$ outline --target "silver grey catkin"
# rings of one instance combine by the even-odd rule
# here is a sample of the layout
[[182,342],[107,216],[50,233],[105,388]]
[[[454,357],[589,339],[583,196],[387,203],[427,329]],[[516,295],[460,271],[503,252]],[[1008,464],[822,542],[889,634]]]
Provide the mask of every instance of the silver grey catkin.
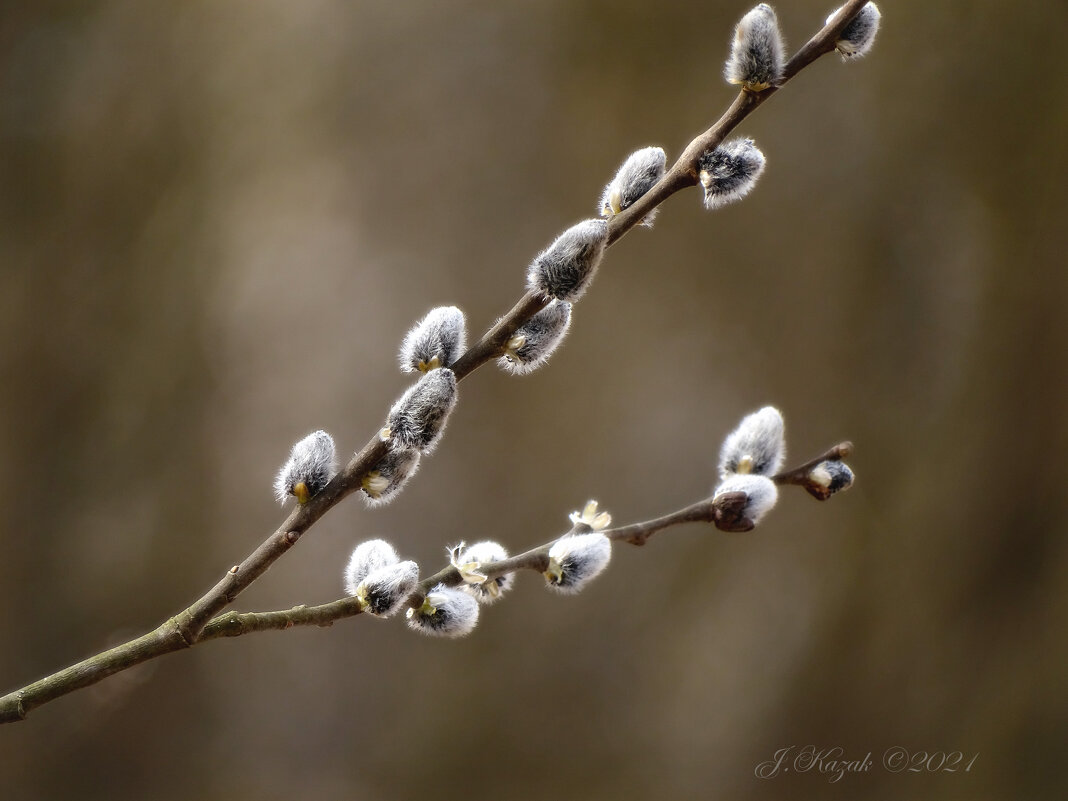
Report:
[[763,171],[765,164],[764,156],[751,139],[738,138],[724,143],[701,156],[698,162],[699,180],[705,191],[704,204],[710,211],[743,198],[753,188]]
[[768,476],[753,474],[732,474],[723,480],[716,489],[714,493],[714,500],[725,493],[740,492],[746,494],[746,501],[742,511],[742,516],[750,521],[754,528],[776,504],[778,496],[777,485]]
[[611,542],[602,532],[591,532],[579,534],[566,535],[555,542],[549,552],[549,565],[544,574],[549,588],[563,594],[573,594],[579,592],[608,566],[611,556]]
[[[481,541],[460,549],[454,561],[484,566],[509,558],[506,549],[498,543],[491,541]],[[465,583],[461,588],[482,604],[491,604],[500,599],[514,584],[514,573],[509,572],[478,584]]]
[[[620,167],[612,181],[606,186],[601,199],[599,211],[602,217],[610,218],[628,208],[651,189],[665,173],[666,157],[665,151],[659,147],[646,147],[632,153]],[[651,227],[658,210],[654,208],[641,222],[642,226]]]
[[734,474],[749,474],[772,476],[780,469],[785,457],[784,423],[780,411],[770,405],[748,415],[725,439],[721,448],[720,459],[720,475],[723,480]]
[[332,437],[324,431],[319,430],[298,441],[293,447],[290,456],[277,474],[274,485],[275,496],[281,505],[289,495],[294,495],[302,505],[320,492],[327,484],[336,472],[335,447]]
[[607,240],[607,224],[605,220],[598,219],[581,222],[566,230],[545,250],[536,257],[528,269],[527,287],[532,291],[539,292],[547,297],[573,302],[580,298],[591,282],[603,255]]
[[498,366],[502,369],[515,374],[529,373],[544,364],[563,340],[569,328],[571,320],[571,303],[554,300],[532,317],[517,330],[507,343],[504,355],[498,359]]
[[428,635],[453,638],[467,635],[475,628],[479,617],[479,605],[475,598],[461,590],[438,584],[427,594],[423,604],[418,609],[410,608],[407,613],[408,624],[410,628]]
[[420,453],[415,450],[399,448],[392,450],[370,471],[362,478],[361,486],[367,508],[373,508],[387,504],[393,500],[412,476],[417,472],[420,461]]
[[390,617],[400,609],[406,599],[414,590],[419,579],[419,567],[414,561],[405,561],[385,566],[372,571],[359,583],[354,594],[361,602],[366,612],[379,617]]
[[728,82],[741,85],[745,89],[752,92],[760,92],[778,84],[782,79],[784,60],[784,44],[775,12],[769,4],[761,3],[746,14],[737,25],[730,55],[725,67],[725,77]]
[[[881,13],[875,3],[869,1],[845,27],[836,42],[836,48],[844,60],[865,56],[873,46],[878,31],[881,18]],[[828,16],[828,23],[835,14]]]
[[355,595],[359,585],[368,574],[380,568],[396,564],[400,561],[398,556],[392,545],[381,539],[373,539],[359,544],[353,551],[346,566],[344,574],[344,584],[347,595]]
[[450,367],[464,351],[466,346],[466,330],[463,312],[455,306],[444,306],[433,309],[407,333],[400,350],[399,359],[401,369],[406,372],[424,372],[441,367]]
[[414,449],[426,453],[431,452],[440,439],[450,413],[455,406],[457,395],[455,374],[449,368],[440,368],[428,372],[393,405],[388,418],[389,439],[402,449]]

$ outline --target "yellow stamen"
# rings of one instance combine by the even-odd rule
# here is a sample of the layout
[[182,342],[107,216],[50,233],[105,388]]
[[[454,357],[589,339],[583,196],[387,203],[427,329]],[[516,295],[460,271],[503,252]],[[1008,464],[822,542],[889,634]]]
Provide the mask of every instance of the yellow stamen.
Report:
[[362,582],[357,589],[355,597],[362,609],[366,609],[369,605],[366,595],[366,587]]
[[371,471],[364,476],[361,481],[361,486],[368,495],[376,499],[380,497],[382,493],[389,485],[389,480],[381,476],[380,471]]
[[555,584],[559,584],[562,579],[562,566],[554,559],[550,559],[548,569],[543,572],[544,577],[552,583]]
[[420,360],[417,365],[417,369],[421,372],[425,373],[431,370],[441,367],[441,362],[439,356],[435,356],[428,361],[429,362]]

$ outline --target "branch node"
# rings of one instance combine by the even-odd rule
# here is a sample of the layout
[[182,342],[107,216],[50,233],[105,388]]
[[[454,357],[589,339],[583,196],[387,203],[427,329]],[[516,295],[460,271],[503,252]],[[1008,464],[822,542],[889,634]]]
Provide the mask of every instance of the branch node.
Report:
[[728,532],[744,532],[752,530],[755,526],[754,521],[744,515],[745,508],[749,497],[743,492],[726,492],[718,495],[714,502],[714,524],[718,529]]
[[187,648],[191,647],[193,644],[187,638],[177,617],[172,617],[169,621],[173,626],[183,646]]
[[239,566],[237,565],[233,565],[228,572],[232,575],[237,574],[239,570]]

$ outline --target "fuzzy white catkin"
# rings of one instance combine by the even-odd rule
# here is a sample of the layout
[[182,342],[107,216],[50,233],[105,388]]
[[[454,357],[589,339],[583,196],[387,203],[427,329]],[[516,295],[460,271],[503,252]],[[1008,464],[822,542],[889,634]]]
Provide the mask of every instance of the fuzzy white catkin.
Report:
[[[483,566],[509,558],[505,548],[498,543],[491,541],[481,541],[460,549],[457,555],[457,561],[461,563],[474,563]],[[460,588],[474,597],[480,604],[491,604],[498,600],[512,587],[514,580],[514,573],[509,572],[480,584],[465,584]]]
[[407,333],[400,349],[399,360],[401,369],[406,372],[423,372],[440,367],[450,367],[464,351],[466,346],[466,330],[463,312],[455,306],[444,306],[433,309]]
[[348,595],[355,595],[358,587],[365,577],[375,570],[384,567],[397,564],[400,560],[392,545],[382,539],[373,539],[359,544],[353,551],[347,564],[344,574],[344,582],[345,590]]
[[565,535],[555,542],[549,552],[549,567],[545,574],[548,588],[563,594],[573,594],[579,592],[608,566],[611,556],[611,542],[605,535],[599,532]]
[[528,289],[559,300],[573,302],[579,299],[592,281],[606,246],[608,230],[606,220],[597,219],[583,221],[566,230],[545,250],[538,255],[529,267],[527,283]]
[[766,158],[750,139],[739,138],[724,143],[701,156],[698,162],[699,180],[705,191],[704,204],[710,211],[743,198],[752,190],[763,171]]
[[725,77],[728,82],[740,85],[751,92],[759,92],[778,84],[782,79],[784,60],[784,43],[775,12],[769,4],[761,3],[746,14],[737,25],[730,55],[725,67]]
[[[650,190],[665,173],[666,157],[665,151],[659,147],[646,147],[632,153],[620,167],[613,179],[605,188],[601,200],[599,210],[602,217],[610,218],[629,207]],[[655,208],[642,220],[641,225],[651,228],[657,212]]]
[[372,570],[357,586],[354,595],[361,600],[367,613],[380,617],[389,617],[397,612],[414,589],[419,579],[419,566],[413,561],[405,561]]
[[775,506],[778,496],[777,485],[767,476],[752,474],[732,474],[721,482],[714,492],[714,499],[726,493],[741,492],[746,494],[747,500],[742,512],[743,516],[751,520],[754,526]]
[[[846,25],[836,43],[836,48],[845,60],[864,56],[872,49],[881,20],[881,13],[875,3],[870,2],[863,6],[853,19]],[[833,18],[833,14],[828,17],[827,22]]]
[[508,343],[504,355],[497,360],[498,367],[514,374],[526,374],[545,364],[551,355],[561,343],[569,330],[572,307],[569,302],[553,300],[518,329]]
[[408,480],[417,472],[420,461],[420,454],[417,450],[397,449],[388,452],[378,464],[363,477],[361,484],[364,500],[368,508],[373,508],[390,503],[400,492]]
[[735,430],[724,439],[720,454],[720,477],[725,479],[734,474],[774,475],[781,467],[785,457],[784,424],[781,412],[772,406],[767,406],[743,418]]
[[439,368],[424,374],[418,382],[407,390],[391,409],[388,420],[389,435],[392,442],[400,448],[418,450],[424,453],[430,453],[439,441],[450,413],[455,405],[457,396],[455,374],[447,368]]
[[409,609],[407,615],[409,628],[428,635],[453,638],[465,636],[475,628],[479,617],[479,605],[475,598],[461,590],[438,584],[427,595],[423,605],[417,609]]
[[297,485],[303,484],[307,494],[302,501],[314,496],[324,488],[336,472],[335,447],[332,437],[324,431],[318,430],[298,441],[293,447],[290,456],[280,469],[275,479],[274,488],[275,495],[280,504],[284,502],[290,494],[296,494]]

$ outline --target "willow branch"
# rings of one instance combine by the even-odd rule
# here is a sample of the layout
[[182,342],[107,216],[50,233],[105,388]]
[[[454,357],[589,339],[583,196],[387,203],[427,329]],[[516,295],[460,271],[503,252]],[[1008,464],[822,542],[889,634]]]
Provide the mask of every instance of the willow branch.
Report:
[[[388,445],[375,435],[320,493],[303,505],[297,506],[277,529],[243,561],[233,567],[201,598],[150,633],[93,657],[0,698],[0,723],[22,720],[34,708],[142,662],[189,647],[202,640],[250,632],[295,625],[329,625],[335,617],[305,618],[301,616],[323,607],[298,607],[303,612],[260,613],[272,616],[287,615],[291,617],[250,618],[239,615],[215,619],[245,589],[268,570],[313,525],[344,498],[362,487],[362,479],[387,455]],[[697,183],[697,162],[703,153],[719,144],[733,129],[805,67],[834,48],[839,33],[867,0],[850,0],[786,63],[781,84],[758,93],[742,90],[727,111],[712,127],[692,140],[670,170],[641,198],[610,221],[607,246],[613,245],[670,196]],[[503,355],[506,343],[519,327],[548,304],[548,299],[529,291],[450,367],[460,381],[482,365]],[[626,536],[642,538],[637,532]]]
[[[605,530],[601,532],[612,541],[642,546],[656,533],[673,527],[690,523],[711,523],[721,530],[729,532],[743,530],[736,527],[735,522],[740,502],[744,504],[744,493],[723,493],[651,520]],[[560,536],[547,542],[509,558],[479,565],[479,572],[487,576],[487,581],[518,570],[532,570],[540,573],[548,569],[549,551]],[[824,461],[839,461],[851,452],[851,443],[844,442],[830,449],[821,456],[795,468],[781,472],[771,478],[778,484],[805,485],[795,478]],[[463,582],[459,572],[454,566],[449,565],[419,582],[417,589],[408,597],[408,606],[418,608],[428,592],[437,585],[457,586]],[[577,523],[571,530],[559,536],[592,530],[587,526]]]

